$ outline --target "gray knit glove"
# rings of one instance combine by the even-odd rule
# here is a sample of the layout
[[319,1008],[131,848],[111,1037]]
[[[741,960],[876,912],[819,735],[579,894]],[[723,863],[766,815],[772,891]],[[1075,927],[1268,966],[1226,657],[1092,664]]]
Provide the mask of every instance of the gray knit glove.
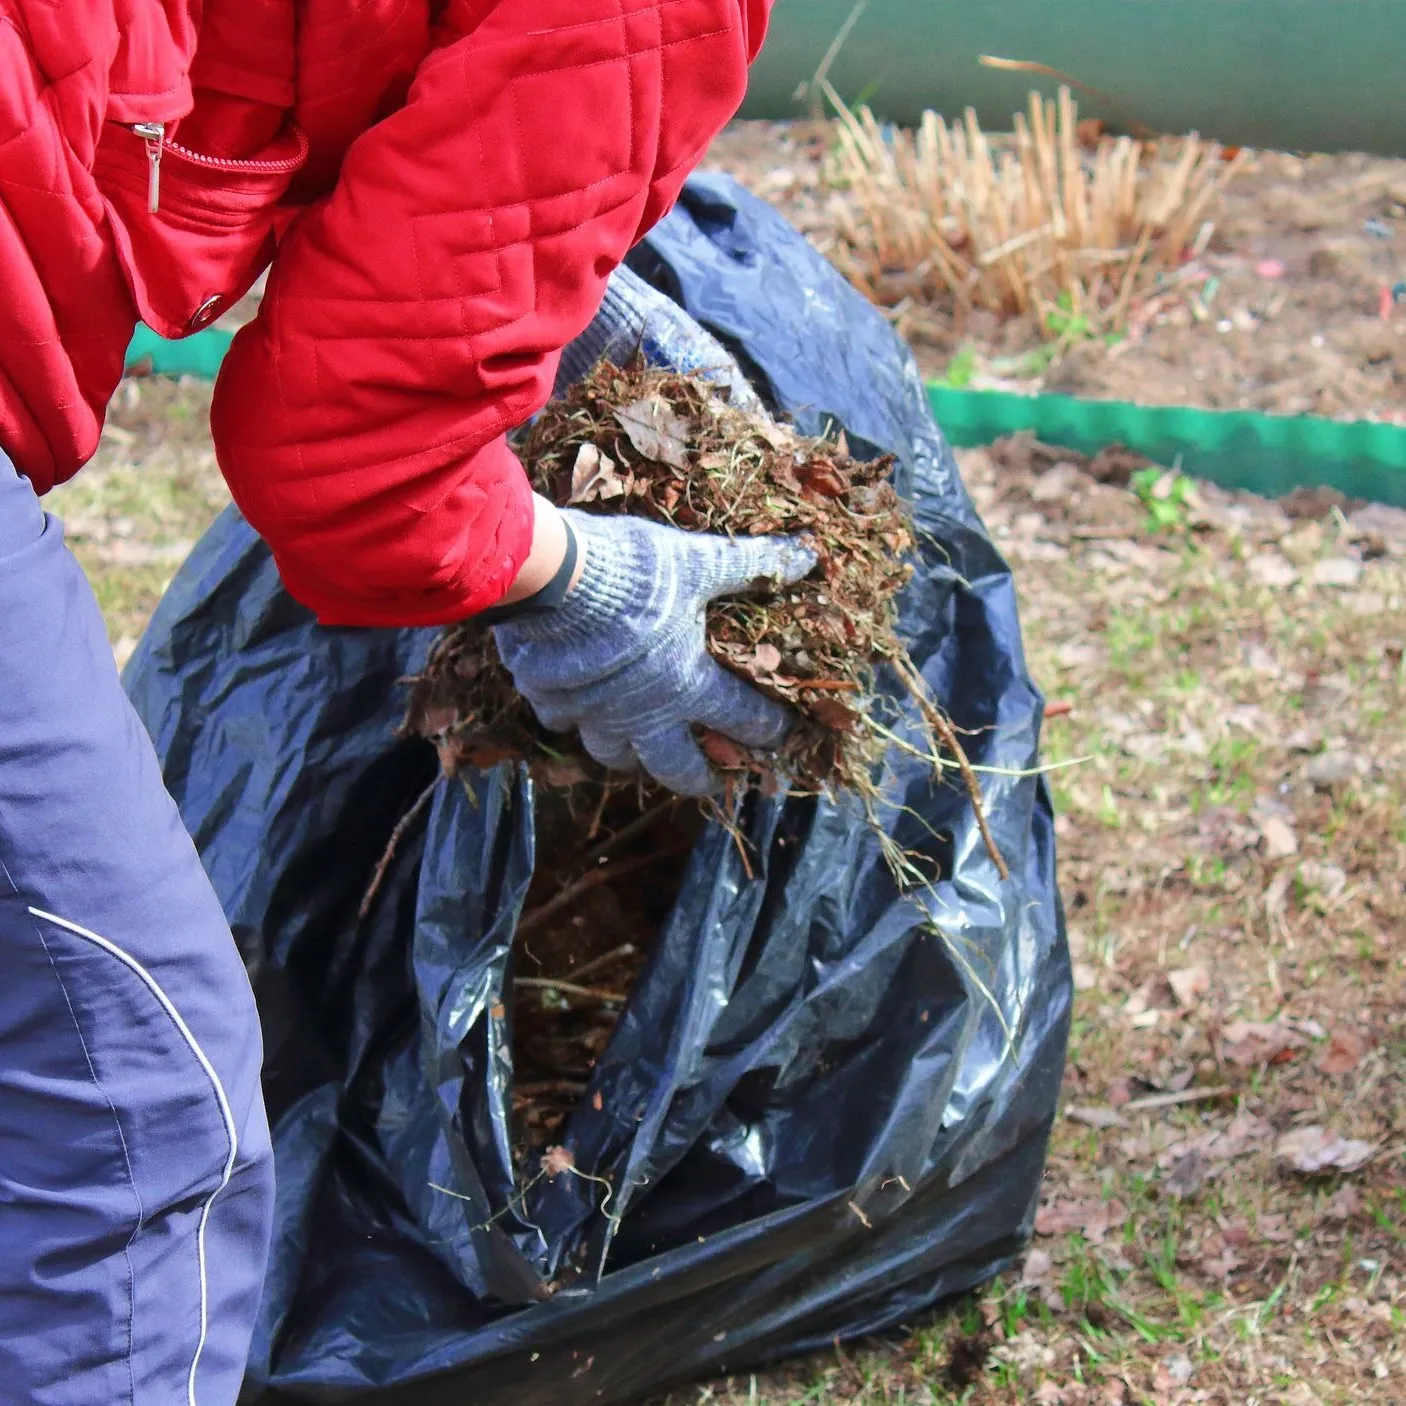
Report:
[[603,303],[587,330],[564,350],[555,384],[555,395],[562,396],[606,355],[617,365],[627,366],[638,352],[647,363],[697,375],[729,387],[731,404],[750,413],[765,413],[761,402],[736,361],[726,348],[680,306],[623,265],[612,274]]
[[627,516],[597,516],[570,509],[564,510],[584,554],[582,578],[558,608],[494,626],[500,656],[544,726],[556,732],[578,729],[585,748],[603,766],[624,770],[641,764],[659,783],[682,795],[704,795],[716,789],[717,779],[692,734],[692,724],[701,724],[748,746],[773,749],[786,738],[792,713],[713,661],[705,647],[705,610],[711,599],[743,590],[761,577],[793,585],[815,565],[815,554],[790,538],[731,539],[689,532]]

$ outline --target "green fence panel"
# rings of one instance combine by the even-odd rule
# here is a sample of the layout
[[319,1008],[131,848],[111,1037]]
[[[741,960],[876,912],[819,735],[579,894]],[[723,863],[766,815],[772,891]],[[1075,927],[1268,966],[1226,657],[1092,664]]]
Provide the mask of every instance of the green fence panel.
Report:
[[[1401,0],[868,0],[833,63],[829,76],[847,102],[865,95],[880,114],[909,123],[926,107],[957,115],[970,103],[988,127],[1005,131],[1032,86],[1052,94],[1058,83],[1034,75],[983,68],[980,54],[1047,63],[1119,99],[1118,109],[1080,93],[1081,111],[1121,124],[1130,116],[1158,132],[1196,131],[1227,143],[1299,150],[1361,150],[1390,155],[1406,155],[1406,4]],[[856,8],[855,0],[776,0],[768,42],[754,68],[745,114],[770,117],[805,115],[796,90],[810,79]]]

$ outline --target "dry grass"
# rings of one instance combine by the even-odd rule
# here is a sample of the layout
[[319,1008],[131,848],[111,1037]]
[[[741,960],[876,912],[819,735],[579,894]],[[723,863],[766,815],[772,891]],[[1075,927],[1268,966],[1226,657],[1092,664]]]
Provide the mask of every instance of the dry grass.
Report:
[[839,115],[831,178],[847,190],[836,257],[846,274],[872,299],[886,301],[896,273],[906,296],[1010,316],[1032,314],[1047,326],[1076,317],[1096,333],[1122,329],[1135,300],[1150,293],[1159,275],[1174,270],[1202,235],[1215,198],[1238,165],[1196,137],[1150,146],[1125,138],[1096,137],[1091,151],[1082,144],[1077,110],[1067,87],[1055,103],[1031,94],[1028,116],[1014,115],[1014,136],[994,138],[982,131],[972,110],[953,126],[930,110],[916,131],[884,129],[866,107],[853,112],[831,93]]

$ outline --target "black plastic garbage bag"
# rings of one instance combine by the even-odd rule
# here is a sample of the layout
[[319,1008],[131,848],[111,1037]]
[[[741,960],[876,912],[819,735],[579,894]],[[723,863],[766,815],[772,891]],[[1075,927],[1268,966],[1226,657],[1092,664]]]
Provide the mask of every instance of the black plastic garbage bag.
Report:
[[968,739],[1010,880],[1000,881],[960,785],[940,785],[896,747],[885,783],[892,837],[942,867],[939,883],[900,893],[871,828],[845,803],[750,798],[739,816],[753,859],[718,825],[703,831],[662,932],[563,1138],[580,1172],[542,1180],[521,1200],[509,1140],[512,935],[535,863],[531,783],[506,768],[439,785],[425,819],[405,834],[367,919],[357,909],[393,826],[437,774],[433,749],[392,735],[406,701],[398,681],[424,662],[432,632],[322,630],[282,590],[266,549],[232,509],[214,525],[177,577],[128,669],[127,683],[240,943],[260,999],[279,1180],[276,1244],[245,1395],[258,1403],[343,1400],[519,1406],[639,1400],[676,1381],[742,1368],[895,1324],[1007,1267],[1030,1231],[1063,1062],[1072,989],[1054,873],[1052,813],[1035,765],[1043,701],[1025,672],[1012,579],[973,511],[909,357],[881,317],[769,209],[723,178],[699,178],[631,262],[735,351],[761,393],[810,432],[842,426],[855,449],[894,452],[925,544],[902,614],[911,654]]

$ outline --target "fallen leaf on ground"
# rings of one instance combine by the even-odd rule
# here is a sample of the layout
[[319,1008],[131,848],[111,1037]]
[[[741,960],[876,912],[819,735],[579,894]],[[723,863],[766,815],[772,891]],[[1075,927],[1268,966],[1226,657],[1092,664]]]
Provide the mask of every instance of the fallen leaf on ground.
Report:
[[1345,1074],[1356,1068],[1368,1048],[1368,1042],[1360,1033],[1351,1029],[1336,1029],[1328,1046],[1315,1062],[1318,1069],[1324,1073],[1334,1076]]
[[1051,1255],[1045,1250],[1033,1249],[1027,1254],[1019,1283],[1025,1287],[1043,1288],[1051,1284],[1053,1276],[1053,1263]]
[[1324,1213],[1330,1220],[1347,1221],[1361,1206],[1361,1196],[1356,1187],[1350,1184],[1343,1184],[1332,1196]]
[[1049,1236],[1078,1232],[1093,1245],[1101,1243],[1109,1230],[1121,1225],[1127,1220],[1127,1210],[1120,1201],[1078,1201],[1065,1199],[1053,1202],[1041,1208],[1036,1217],[1035,1228],[1037,1234]]
[[1167,978],[1178,1004],[1184,1008],[1189,1008],[1210,991],[1210,976],[1205,967],[1197,965],[1170,972]]
[[1261,553],[1250,557],[1246,564],[1247,572],[1260,584],[1272,587],[1288,587],[1298,580],[1298,572],[1286,558],[1277,553]]
[[1097,985],[1098,979],[1097,969],[1091,964],[1082,962],[1074,962],[1072,969],[1073,984],[1076,991],[1086,991],[1094,989]]
[[1354,557],[1332,557],[1321,560],[1315,564],[1312,570],[1312,579],[1315,585],[1338,587],[1350,587],[1356,585],[1363,573],[1362,563]]
[[1213,1173],[1213,1166],[1208,1156],[1198,1148],[1193,1147],[1176,1160],[1162,1181],[1162,1185],[1172,1195],[1183,1200],[1199,1191]]
[[1275,1150],[1276,1157],[1286,1162],[1294,1170],[1306,1175],[1314,1175],[1326,1172],[1352,1172],[1363,1166],[1373,1153],[1373,1146],[1365,1141],[1344,1138],[1328,1129],[1315,1125],[1291,1131],[1280,1138]]
[[[1196,1136],[1177,1140],[1166,1147],[1157,1157],[1157,1165],[1162,1171],[1170,1173],[1184,1159],[1195,1154],[1212,1164],[1228,1162],[1267,1144],[1273,1135],[1273,1129],[1267,1120],[1253,1114],[1238,1114],[1224,1129],[1214,1129]],[[1189,1166],[1184,1175],[1191,1175]]]
[[1254,1022],[1238,1019],[1226,1025],[1222,1033],[1224,1041],[1223,1054],[1226,1059],[1244,1068],[1283,1061],[1307,1043],[1305,1037],[1282,1022]]
[[1359,761],[1356,755],[1344,749],[1333,749],[1311,758],[1304,768],[1304,778],[1316,786],[1327,787],[1351,780],[1360,770]]
[[1066,1108],[1066,1117],[1073,1121],[1092,1128],[1101,1130],[1117,1126],[1126,1126],[1126,1121],[1115,1109],[1105,1106],[1082,1106],[1076,1105]]
[[1221,1233],[1213,1233],[1203,1244],[1197,1260],[1201,1272],[1211,1279],[1226,1280],[1244,1261]]
[[1184,1385],[1190,1381],[1195,1369],[1189,1357],[1181,1352],[1170,1356],[1159,1364],[1154,1375],[1154,1384],[1158,1389],[1165,1390]]
[[1269,816],[1260,822],[1260,831],[1263,842],[1265,857],[1272,861],[1288,858],[1296,854],[1299,848],[1296,834],[1292,826],[1280,816]]

